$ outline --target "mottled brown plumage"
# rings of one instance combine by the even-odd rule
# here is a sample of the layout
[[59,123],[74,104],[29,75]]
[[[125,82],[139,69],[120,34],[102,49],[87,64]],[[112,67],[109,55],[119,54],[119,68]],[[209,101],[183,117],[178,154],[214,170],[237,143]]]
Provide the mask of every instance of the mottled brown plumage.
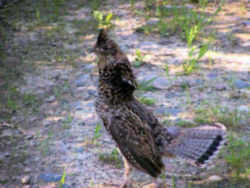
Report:
[[159,122],[152,112],[149,110],[134,97],[133,93],[137,86],[135,77],[128,59],[115,42],[109,38],[105,30],[101,30],[94,48],[95,52],[99,58],[98,66],[99,74],[99,79],[98,96],[95,104],[97,113],[102,120],[105,128],[115,141],[125,160],[125,181],[122,187],[127,187],[129,180],[130,168],[131,166],[143,171],[155,178],[160,175],[164,166],[162,159],[163,156],[179,156],[189,160],[199,166],[204,164],[217,152],[224,141],[225,129],[224,125],[206,126],[202,126],[195,128],[186,129],[177,127],[164,128]]

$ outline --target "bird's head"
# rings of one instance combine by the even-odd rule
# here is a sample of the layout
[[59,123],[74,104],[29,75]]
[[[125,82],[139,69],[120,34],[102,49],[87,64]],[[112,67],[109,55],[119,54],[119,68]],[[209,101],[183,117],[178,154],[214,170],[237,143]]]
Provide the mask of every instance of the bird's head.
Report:
[[116,57],[121,51],[118,45],[111,39],[109,37],[106,30],[102,29],[101,29],[98,36],[96,43],[93,49],[93,53],[94,51],[97,56],[98,56],[99,60],[98,66],[105,66],[107,63],[111,62],[110,60]]

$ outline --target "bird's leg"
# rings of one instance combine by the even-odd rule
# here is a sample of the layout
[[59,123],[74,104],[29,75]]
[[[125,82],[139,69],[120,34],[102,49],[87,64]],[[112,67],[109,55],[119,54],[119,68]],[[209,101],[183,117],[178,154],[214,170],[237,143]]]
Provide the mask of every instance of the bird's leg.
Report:
[[154,179],[153,183],[143,186],[143,188],[168,188],[166,186],[160,178],[154,178]]
[[130,177],[131,173],[131,169],[132,170],[128,162],[124,156],[123,158],[125,170],[124,175],[124,181],[120,187],[121,188],[131,188],[131,175]]

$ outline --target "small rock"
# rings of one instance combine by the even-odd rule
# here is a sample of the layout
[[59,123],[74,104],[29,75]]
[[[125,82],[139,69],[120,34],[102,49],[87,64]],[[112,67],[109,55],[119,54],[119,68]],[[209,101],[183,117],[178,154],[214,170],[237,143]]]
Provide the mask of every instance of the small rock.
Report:
[[181,112],[181,110],[177,108],[171,108],[173,107],[168,108],[164,107],[159,107],[161,108],[156,109],[156,113],[161,114],[159,115],[163,115],[170,114],[176,116],[177,114]]
[[31,185],[25,185],[21,188],[31,188]]
[[27,167],[25,168],[24,169],[24,173],[30,173],[32,171],[31,168]]
[[177,108],[175,108],[169,107],[171,108],[166,108],[166,112],[170,114],[175,116],[176,115],[181,112],[181,110]]
[[0,176],[0,183],[3,184],[7,183],[8,182],[8,178],[4,176]]
[[95,68],[95,64],[89,64],[84,66],[83,65],[83,70],[86,71],[91,71]]
[[57,174],[49,173],[44,173],[40,174],[38,178],[43,181],[48,183],[51,182],[55,182],[60,181],[60,180],[62,176]]
[[84,149],[83,147],[78,147],[77,149],[76,147],[76,152],[81,153],[85,150]]
[[239,89],[249,88],[250,86],[250,80],[249,82],[241,80],[236,80],[234,83],[235,87]]
[[4,137],[12,137],[13,135],[13,131],[10,130],[10,129],[6,129],[2,132],[1,136]]
[[207,75],[208,78],[213,79],[217,78],[218,74],[216,73],[212,73],[214,72],[210,73]]
[[26,136],[27,140],[31,140],[35,137],[32,135],[28,135]]
[[213,182],[220,181],[223,179],[219,176],[215,175],[211,176],[208,178],[208,181]]
[[27,175],[21,178],[21,180],[22,184],[29,184],[31,181],[31,177]]
[[248,21],[244,21],[241,23],[245,26],[250,26],[250,20],[246,20]]
[[226,90],[226,86],[223,84],[216,84],[215,86],[215,90],[220,91]]
[[10,158],[10,153],[8,152],[7,151],[4,155],[4,157],[8,158],[9,156]]
[[70,188],[70,186],[66,184],[64,184],[63,183],[62,188]]
[[53,103],[51,102],[55,101],[56,97],[55,96],[51,96],[49,97],[45,100],[45,101],[49,103]]
[[83,74],[85,75],[80,75],[75,81],[76,86],[79,87],[86,86],[84,85],[88,84],[89,79],[90,81],[90,76],[87,74]]
[[159,19],[157,18],[150,18],[147,22],[148,25],[154,25],[158,23],[159,21]]
[[249,112],[250,110],[250,108],[247,106],[243,105],[239,107],[238,110],[244,112]]
[[167,89],[169,86],[169,82],[166,78],[162,77],[160,77],[156,78],[153,82],[153,86],[156,88],[161,89]]
[[97,91],[95,90],[88,90],[88,94],[91,96],[95,96],[96,98],[97,94]]

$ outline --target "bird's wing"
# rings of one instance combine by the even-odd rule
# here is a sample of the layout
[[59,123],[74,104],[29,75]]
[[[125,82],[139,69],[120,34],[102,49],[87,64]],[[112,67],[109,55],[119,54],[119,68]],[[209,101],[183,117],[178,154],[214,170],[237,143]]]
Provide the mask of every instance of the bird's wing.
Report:
[[144,124],[142,122],[133,112],[127,110],[122,112],[122,114],[114,115],[111,121],[110,132],[113,138],[117,142],[118,146],[122,153],[129,162],[134,166],[145,171],[154,177],[158,176],[161,172],[162,167],[163,169],[163,164],[159,155],[155,147],[155,144],[152,136],[151,129]]

